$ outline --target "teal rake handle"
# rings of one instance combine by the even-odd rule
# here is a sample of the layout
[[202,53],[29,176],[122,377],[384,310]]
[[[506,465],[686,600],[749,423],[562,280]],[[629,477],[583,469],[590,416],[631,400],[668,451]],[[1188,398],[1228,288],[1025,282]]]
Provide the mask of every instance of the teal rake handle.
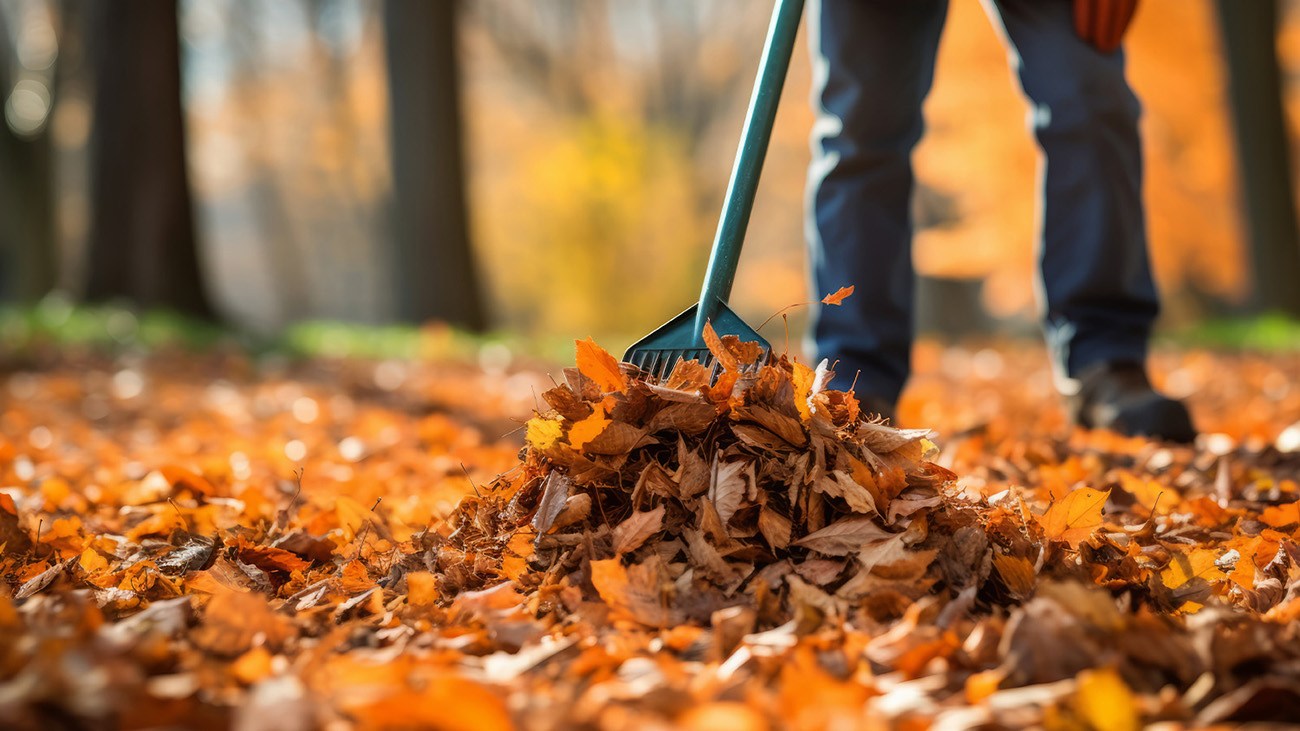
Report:
[[705,323],[716,317],[720,304],[729,300],[746,231],[751,214],[763,163],[769,143],[782,90],[795,43],[804,0],[776,0],[745,125],[742,131],[737,155],[712,249],[696,315],[695,334],[700,343]]

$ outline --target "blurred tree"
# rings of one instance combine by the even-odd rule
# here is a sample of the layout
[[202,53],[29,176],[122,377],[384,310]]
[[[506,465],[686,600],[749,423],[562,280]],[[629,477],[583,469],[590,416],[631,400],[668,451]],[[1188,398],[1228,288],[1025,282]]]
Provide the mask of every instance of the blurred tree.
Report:
[[0,3],[0,300],[33,301],[50,291],[57,282],[57,267],[53,183],[53,152],[49,124],[53,107],[58,48],[53,15],[45,1]]
[[[576,329],[612,337],[647,328],[678,312],[696,294],[731,164],[770,8],[758,9],[746,0],[546,0],[481,0],[467,5],[466,45],[474,56],[475,102],[493,108],[489,123],[479,111],[476,150],[482,196],[476,221],[493,263],[492,277],[506,316],[530,329],[557,332]],[[742,271],[759,263],[755,245],[769,236],[798,261],[798,215],[803,193],[778,181],[802,183],[807,127],[797,123],[789,128],[798,139],[793,148],[782,148],[779,131],[757,215],[781,221],[785,226],[752,225]],[[781,149],[794,149],[795,164],[780,174]],[[804,107],[796,99],[783,104],[783,115],[798,115]],[[804,278],[793,270],[798,298]],[[510,206],[511,216],[495,215],[502,205]],[[765,301],[760,319],[772,311]]]
[[1276,42],[1279,26],[1279,3],[1275,0],[1216,0],[1228,71],[1231,106],[1254,273],[1253,305],[1260,310],[1276,310],[1300,316],[1300,232],[1297,225],[1289,149]]
[[90,220],[85,297],[90,300],[124,298],[142,307],[165,307],[196,316],[210,317],[214,315],[200,272],[186,164],[184,124],[181,104],[179,35],[176,0],[135,0],[129,3],[89,2],[86,21],[94,90],[90,150]]
[[398,303],[398,317],[414,323],[434,319],[477,330],[486,326],[479,281],[469,241],[463,163],[459,77],[457,65],[456,21],[457,1],[386,0],[383,9],[390,97],[390,150],[394,188],[393,272]]

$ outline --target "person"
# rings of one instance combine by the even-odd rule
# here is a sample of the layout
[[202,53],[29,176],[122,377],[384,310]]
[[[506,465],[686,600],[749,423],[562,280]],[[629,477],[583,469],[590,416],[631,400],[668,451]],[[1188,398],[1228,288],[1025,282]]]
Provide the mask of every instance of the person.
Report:
[[[1188,443],[1196,434],[1185,405],[1154,390],[1145,371],[1148,341],[1160,305],[1150,271],[1141,190],[1142,174],[1138,100],[1126,81],[1121,41],[1137,0],[985,0],[986,10],[1000,32],[1031,109],[1031,125],[1044,159],[1040,173],[1040,297],[1046,341],[1070,416],[1079,425]],[[931,86],[937,48],[946,15],[948,0],[811,0],[809,19],[816,117],[809,180],[808,234],[815,290],[823,293],[856,284],[855,294],[838,307],[819,307],[810,330],[817,358],[830,358],[842,388],[856,377],[856,392],[868,409],[891,417],[909,373],[913,327],[910,198],[914,182],[910,156],[923,131],[922,104]]]

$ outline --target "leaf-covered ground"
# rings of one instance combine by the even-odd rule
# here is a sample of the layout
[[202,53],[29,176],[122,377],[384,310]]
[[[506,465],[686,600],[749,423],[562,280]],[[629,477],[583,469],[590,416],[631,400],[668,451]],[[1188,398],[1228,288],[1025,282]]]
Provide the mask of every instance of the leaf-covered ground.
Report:
[[1158,721],[1187,725],[1300,717],[1300,356],[1161,352],[1155,368],[1166,388],[1189,398],[1203,436],[1194,448],[1067,430],[1040,348],[1015,345],[984,349],[922,345],[901,423],[935,433],[886,430],[854,414],[852,400],[820,390],[815,371],[789,363],[721,391],[689,373],[654,390],[610,367],[595,348],[579,347],[580,372],[504,366],[504,352],[488,347],[477,364],[251,360],[238,355],[42,356],[5,364],[0,376],[0,726],[13,727],[465,728],[622,728],[633,724],[704,728],[963,728],[977,725],[1123,729]]

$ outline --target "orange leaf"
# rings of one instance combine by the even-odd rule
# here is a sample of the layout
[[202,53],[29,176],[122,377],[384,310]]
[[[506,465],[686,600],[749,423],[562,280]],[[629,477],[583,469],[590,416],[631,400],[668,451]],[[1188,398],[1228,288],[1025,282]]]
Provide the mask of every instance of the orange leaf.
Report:
[[571,427],[568,435],[571,446],[576,450],[581,450],[590,442],[598,437],[612,423],[610,419],[606,418],[603,405],[598,404],[591,414]]
[[244,563],[256,566],[265,571],[277,570],[289,573],[310,568],[310,562],[287,550],[271,546],[256,545],[242,538],[238,545],[239,560]]
[[1260,521],[1274,528],[1281,528],[1300,523],[1300,501],[1287,504],[1270,506],[1262,511],[1259,517]]
[[1102,510],[1110,494],[1109,490],[1103,491],[1083,487],[1073,491],[1062,500],[1053,504],[1046,513],[1037,519],[1049,539],[1066,541],[1074,549],[1102,523]]
[[595,382],[603,392],[620,391],[626,384],[626,379],[622,372],[616,359],[592,340],[593,339],[575,341],[576,349],[576,364],[581,373]]
[[1218,567],[1217,562],[1220,558],[1219,551],[1212,549],[1195,548],[1185,552],[1173,552],[1169,565],[1161,573],[1162,582],[1170,589],[1176,589],[1196,579],[1202,579],[1206,581],[1214,581],[1224,578],[1224,572]]
[[668,627],[680,624],[683,618],[680,612],[664,602],[663,589],[670,583],[664,575],[664,566],[657,554],[652,554],[645,562],[624,568],[620,559],[590,561],[591,581],[602,599],[617,612],[646,625],[657,627]]
[[1087,721],[1089,727],[1099,729],[1110,729],[1114,731],[1135,731],[1143,726],[1138,701],[1118,673],[1111,668],[1082,671],[1078,677],[1078,689],[1074,701],[1075,709],[1079,716]]
[[208,496],[215,494],[215,488],[204,476],[188,468],[179,465],[171,464],[163,466],[159,470],[172,487],[186,489],[196,494]]
[[739,360],[725,346],[710,322],[706,322],[703,329],[702,337],[708,349],[722,366],[724,371],[729,373],[739,371],[740,367]]
[[855,287],[852,285],[841,288],[835,292],[825,297],[821,300],[822,304],[840,306],[845,299],[853,294]]
[[344,699],[346,709],[362,728],[381,729],[406,728],[433,728],[445,731],[508,731],[516,727],[500,694],[477,682],[441,670],[420,674],[419,687],[383,685],[375,682],[376,691],[349,694]]

